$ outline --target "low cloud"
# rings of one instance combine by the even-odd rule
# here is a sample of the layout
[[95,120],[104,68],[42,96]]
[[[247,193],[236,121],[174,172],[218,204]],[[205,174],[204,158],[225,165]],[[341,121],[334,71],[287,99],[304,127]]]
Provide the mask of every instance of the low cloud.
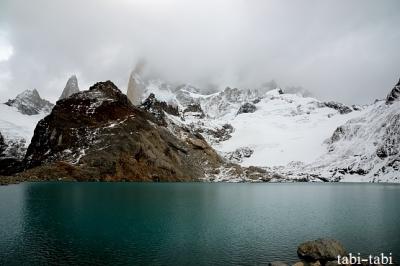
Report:
[[33,1],[5,0],[0,2],[0,30],[7,33],[7,42],[12,46],[13,54],[7,61],[0,62],[0,91],[3,98],[14,97],[16,93],[28,88],[37,88],[43,96],[54,101],[58,98],[68,77],[73,74],[77,74],[81,88],[87,88],[95,82],[110,79],[125,91],[130,73],[139,60],[146,60],[146,75],[162,78],[172,82],[181,83],[188,82],[198,86],[237,87],[247,88],[258,86],[273,79],[283,87],[301,86],[322,99],[342,101],[348,103],[367,103],[376,98],[383,98],[400,76],[400,54],[397,47],[400,42],[399,1],[361,1],[320,1],[312,0],[296,1],[276,0],[272,1],[250,0],[205,0],[201,1],[169,0],[62,1],[44,0]]

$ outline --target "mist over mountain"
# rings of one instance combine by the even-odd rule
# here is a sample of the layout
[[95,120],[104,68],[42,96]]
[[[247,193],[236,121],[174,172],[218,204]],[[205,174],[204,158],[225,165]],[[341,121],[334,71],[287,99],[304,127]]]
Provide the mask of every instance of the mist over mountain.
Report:
[[56,89],[65,85],[65,77],[75,74],[79,77],[81,89],[86,89],[99,80],[112,80],[121,90],[126,91],[130,72],[141,59],[146,59],[148,74],[176,84],[189,83],[201,88],[255,88],[273,79],[282,87],[302,86],[320,99],[340,101],[349,104],[369,103],[382,95],[381,89],[392,86],[391,81],[397,78],[400,59],[398,51],[400,18],[398,14],[400,1],[327,1],[321,2],[308,0],[299,2],[275,0],[261,1],[222,0],[218,1],[148,0],[129,1],[125,0],[109,1],[68,1],[58,2],[43,0],[33,3],[20,0],[6,0],[0,2],[0,51],[5,54],[0,56],[0,91],[4,101],[27,88],[38,88],[43,96],[54,103],[60,95]]

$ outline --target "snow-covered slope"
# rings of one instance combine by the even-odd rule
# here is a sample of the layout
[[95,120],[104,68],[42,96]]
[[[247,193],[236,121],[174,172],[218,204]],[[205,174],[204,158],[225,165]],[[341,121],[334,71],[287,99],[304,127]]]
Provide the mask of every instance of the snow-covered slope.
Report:
[[33,135],[34,129],[38,121],[43,118],[47,114],[43,112],[36,115],[25,115],[20,112],[17,108],[8,106],[4,104],[0,104],[0,113],[2,114],[0,118],[0,134],[3,136],[6,148],[0,156],[0,158],[10,158],[22,159]]
[[181,122],[200,133],[227,159],[245,166],[255,166],[273,169],[294,179],[344,181],[381,181],[400,182],[398,151],[400,130],[399,125],[400,107],[396,97],[398,91],[396,86],[390,95],[390,104],[383,101],[364,107],[350,107],[334,102],[323,102],[310,97],[305,97],[300,94],[288,94],[279,89],[267,91],[261,89],[245,90],[228,88],[213,94],[203,95],[198,88],[189,85],[173,86],[158,80],[142,81],[143,91],[142,100],[152,92],[160,100],[179,107],[181,115]]
[[390,105],[386,104],[383,100],[371,106],[360,115],[337,128],[332,135],[326,142],[327,147],[327,152],[318,158],[310,164],[299,167],[293,169],[295,173],[311,173],[330,180],[353,181],[371,181],[378,182],[382,181],[395,182],[400,182],[400,101],[396,102]]
[[271,91],[255,105],[257,109],[254,113],[245,113],[237,115],[231,118],[228,122],[233,126],[234,130],[231,138],[219,144],[218,149],[224,152],[230,152],[245,147],[250,148],[253,152],[252,156],[243,160],[242,164],[248,166],[252,165],[273,167],[271,166],[285,165],[293,161],[312,162],[325,152],[325,148],[323,144],[324,140],[328,138],[335,129],[349,119],[358,115],[358,112],[354,112],[344,115],[339,114],[337,110],[326,107],[320,102],[312,98],[306,98],[291,94],[278,94],[277,91]]

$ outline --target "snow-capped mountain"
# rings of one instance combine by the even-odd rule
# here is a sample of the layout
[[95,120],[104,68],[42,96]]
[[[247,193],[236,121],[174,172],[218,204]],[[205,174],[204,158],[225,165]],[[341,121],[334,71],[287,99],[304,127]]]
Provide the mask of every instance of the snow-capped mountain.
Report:
[[34,90],[26,90],[22,93],[18,94],[16,98],[8,100],[5,104],[11,107],[17,108],[19,112],[23,114],[30,115],[37,115],[41,113],[49,113],[54,106],[55,105],[46,100],[41,98],[37,90],[33,89]]
[[157,99],[176,106],[180,113],[180,122],[203,135],[212,146],[228,160],[246,166],[256,166],[277,171],[294,179],[334,181],[382,181],[399,182],[400,173],[399,168],[398,149],[400,132],[399,127],[400,112],[398,98],[400,89],[398,83],[384,102],[380,101],[364,107],[346,105],[334,102],[325,102],[298,94],[286,93],[279,88],[268,91],[260,89],[248,90],[227,88],[219,92],[206,95],[202,94],[200,89],[190,85],[174,86],[158,80],[148,80],[138,79],[143,89],[142,100],[152,92]]
[[59,99],[64,99],[69,97],[73,94],[79,92],[78,80],[77,79],[76,75],[72,75],[68,80],[65,86]]
[[0,174],[4,174],[9,173],[9,169],[19,167],[15,164],[22,160],[33,135],[33,132],[38,121],[45,117],[50,112],[54,105],[48,101],[41,98],[37,90],[27,90],[19,94],[14,100],[9,100],[4,104],[0,104],[0,113],[2,114],[0,118],[0,133],[1,137],[0,146],[0,161],[1,169]]

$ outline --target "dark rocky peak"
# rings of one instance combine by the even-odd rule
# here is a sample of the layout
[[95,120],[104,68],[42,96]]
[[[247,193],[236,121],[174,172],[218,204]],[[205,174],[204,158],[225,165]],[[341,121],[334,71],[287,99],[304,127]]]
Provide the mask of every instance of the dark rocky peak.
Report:
[[79,89],[77,77],[74,75],[68,79],[68,80],[59,99],[64,99],[69,97],[73,94],[79,92]]
[[83,125],[88,126],[97,126],[122,117],[133,112],[139,112],[140,110],[134,107],[123,93],[110,81],[98,82],[87,90],[76,93],[67,98],[58,101],[51,114],[45,119],[49,120],[56,116],[58,118],[53,122],[61,125],[64,123],[72,127],[79,127]]
[[49,113],[53,107],[54,105],[48,101],[41,98],[37,90],[33,89],[34,90],[26,90],[22,93],[18,94],[16,98],[8,100],[5,104],[9,106],[17,108],[21,113],[28,115],[33,115],[41,113],[39,112]]
[[166,128],[156,124],[154,116],[142,109],[162,110],[170,108],[164,103],[158,102],[152,94],[141,109],[131,104],[126,95],[122,94],[111,81],[97,83],[88,90],[76,93],[65,99],[58,101],[52,112],[38,123],[24,160],[25,176],[29,178],[34,176],[41,180],[60,179],[120,181],[124,180],[147,181],[166,181],[197,180],[206,178],[206,172],[220,167],[222,160],[219,156],[202,138],[187,131],[182,138],[178,138]]
[[392,90],[389,94],[386,99],[386,104],[392,104],[394,102],[399,100],[400,98],[400,78],[399,81]]
[[165,116],[165,112],[166,113],[176,116],[179,116],[179,110],[177,106],[173,106],[166,103],[167,102],[159,101],[153,93],[151,93],[143,102],[140,106],[140,108],[152,114],[153,114],[156,119],[157,124],[164,126],[166,126]]

